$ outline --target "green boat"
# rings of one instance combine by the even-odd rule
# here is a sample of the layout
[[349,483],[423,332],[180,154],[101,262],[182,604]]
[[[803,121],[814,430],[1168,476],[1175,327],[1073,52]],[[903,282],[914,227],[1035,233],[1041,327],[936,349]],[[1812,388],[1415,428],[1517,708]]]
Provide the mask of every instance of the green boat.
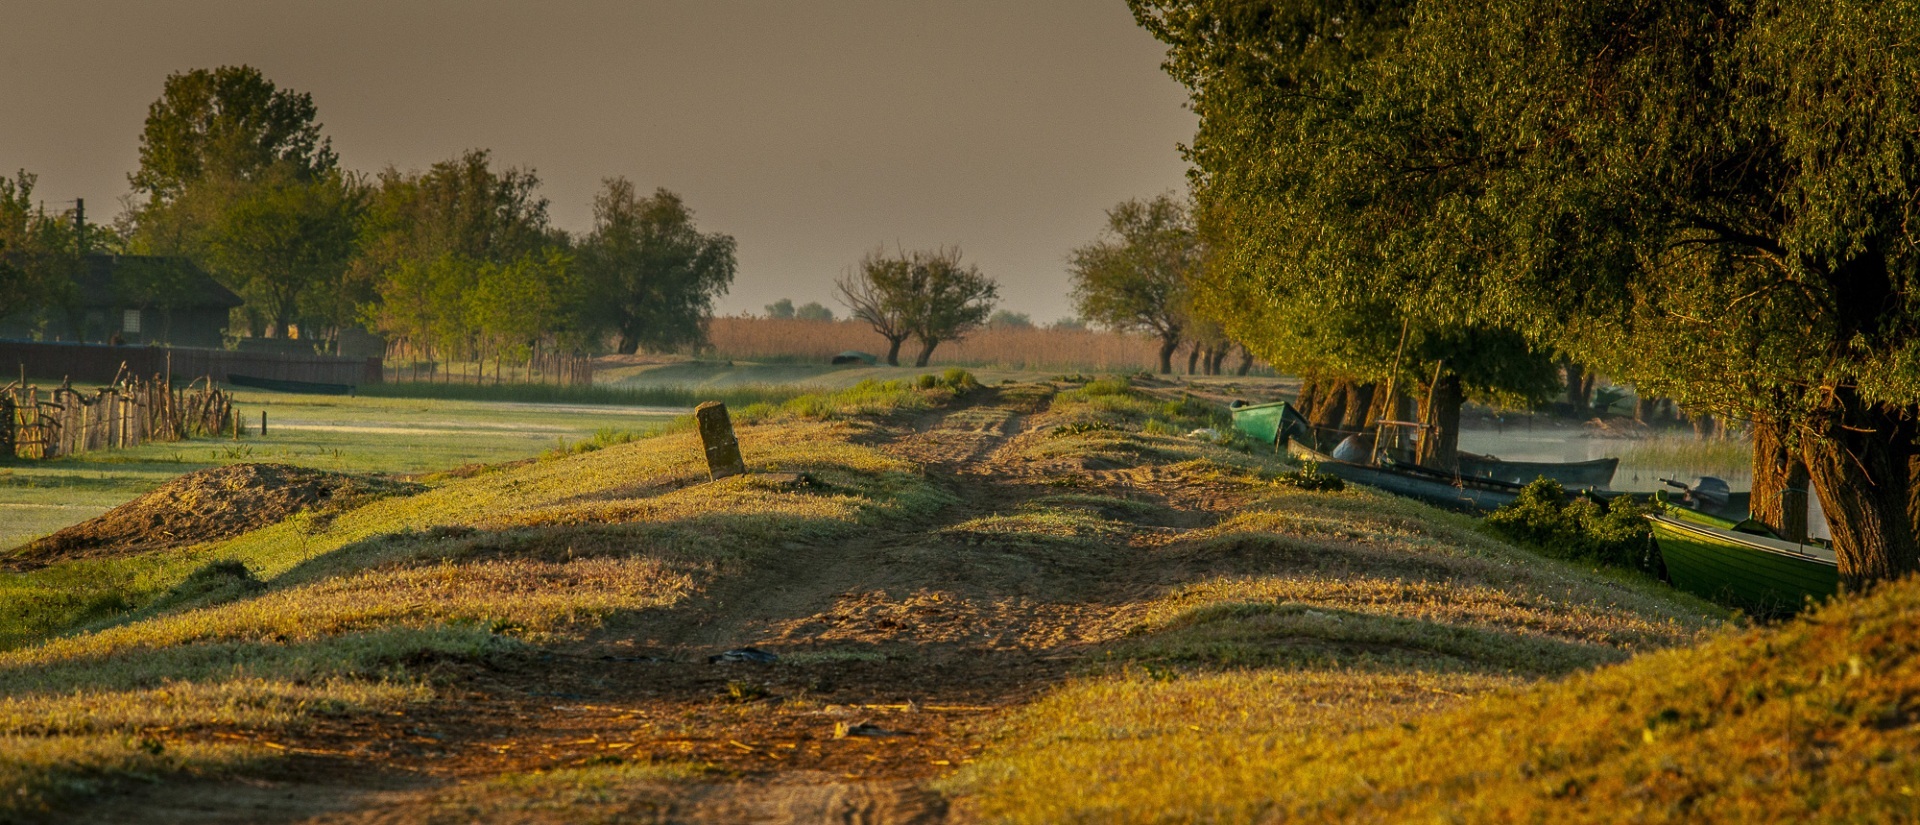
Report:
[[1830,547],[1819,544],[1798,544],[1766,535],[1764,527],[1753,521],[1734,522],[1722,517],[1671,507],[1666,513],[1648,515],[1669,579],[1675,587],[1715,601],[1735,606],[1755,615],[1773,617],[1795,614],[1811,600],[1816,602],[1837,595],[1839,588],[1837,561]]
[[1261,404],[1241,406],[1232,409],[1232,420],[1234,428],[1256,443],[1273,446],[1278,450],[1282,445],[1281,434],[1286,433],[1296,440],[1314,447],[1311,431],[1304,418],[1285,401]]

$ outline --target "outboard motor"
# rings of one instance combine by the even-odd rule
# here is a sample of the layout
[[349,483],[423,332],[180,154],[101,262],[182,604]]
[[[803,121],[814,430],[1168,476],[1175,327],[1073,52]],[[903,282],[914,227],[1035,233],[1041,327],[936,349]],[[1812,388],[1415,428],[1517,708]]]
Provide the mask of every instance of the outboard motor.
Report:
[[1717,477],[1703,476],[1696,479],[1692,486],[1669,479],[1662,479],[1663,483],[1684,491],[1680,503],[1694,510],[1717,514],[1727,505],[1731,492],[1727,482]]

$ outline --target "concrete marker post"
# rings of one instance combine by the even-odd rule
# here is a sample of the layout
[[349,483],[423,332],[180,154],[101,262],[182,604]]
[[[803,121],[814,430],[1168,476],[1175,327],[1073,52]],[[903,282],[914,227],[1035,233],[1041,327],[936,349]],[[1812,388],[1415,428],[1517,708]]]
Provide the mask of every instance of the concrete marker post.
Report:
[[747,472],[724,402],[710,401],[698,405],[694,412],[709,468],[711,481]]

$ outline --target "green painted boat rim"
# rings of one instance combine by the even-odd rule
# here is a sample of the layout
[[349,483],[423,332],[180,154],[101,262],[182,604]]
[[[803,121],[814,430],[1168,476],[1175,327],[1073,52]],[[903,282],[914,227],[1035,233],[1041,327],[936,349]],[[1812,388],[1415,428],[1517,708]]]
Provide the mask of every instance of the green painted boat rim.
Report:
[[1647,514],[1646,518],[1659,525],[1697,538],[1738,545],[1744,549],[1765,553],[1796,561],[1837,567],[1837,560],[1829,548],[1813,544],[1799,544],[1692,522],[1661,514]]

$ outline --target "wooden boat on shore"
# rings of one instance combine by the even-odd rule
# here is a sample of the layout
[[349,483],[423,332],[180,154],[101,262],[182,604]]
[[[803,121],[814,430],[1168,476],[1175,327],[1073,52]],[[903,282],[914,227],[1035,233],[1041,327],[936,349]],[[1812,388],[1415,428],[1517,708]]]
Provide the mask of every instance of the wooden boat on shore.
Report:
[[1525,486],[1503,481],[1454,475],[1422,467],[1392,464],[1368,465],[1339,460],[1297,442],[1290,442],[1290,453],[1295,458],[1316,463],[1319,471],[1351,483],[1372,487],[1447,509],[1473,513],[1490,512],[1513,501]]
[[1508,461],[1489,456],[1460,452],[1458,461],[1461,475],[1525,484],[1543,476],[1559,482],[1566,488],[1605,488],[1610,486],[1620,461],[1613,457],[1574,462],[1544,462]]
[[232,386],[290,393],[336,395],[352,395],[354,390],[353,385],[266,378],[229,373],[224,381]]
[[1686,509],[1670,508],[1664,513],[1648,515],[1670,581],[1677,588],[1763,616],[1791,615],[1811,601],[1818,601],[1838,594],[1837,561],[1831,549],[1821,544],[1799,544],[1764,535],[1764,528],[1750,521],[1739,522]]

